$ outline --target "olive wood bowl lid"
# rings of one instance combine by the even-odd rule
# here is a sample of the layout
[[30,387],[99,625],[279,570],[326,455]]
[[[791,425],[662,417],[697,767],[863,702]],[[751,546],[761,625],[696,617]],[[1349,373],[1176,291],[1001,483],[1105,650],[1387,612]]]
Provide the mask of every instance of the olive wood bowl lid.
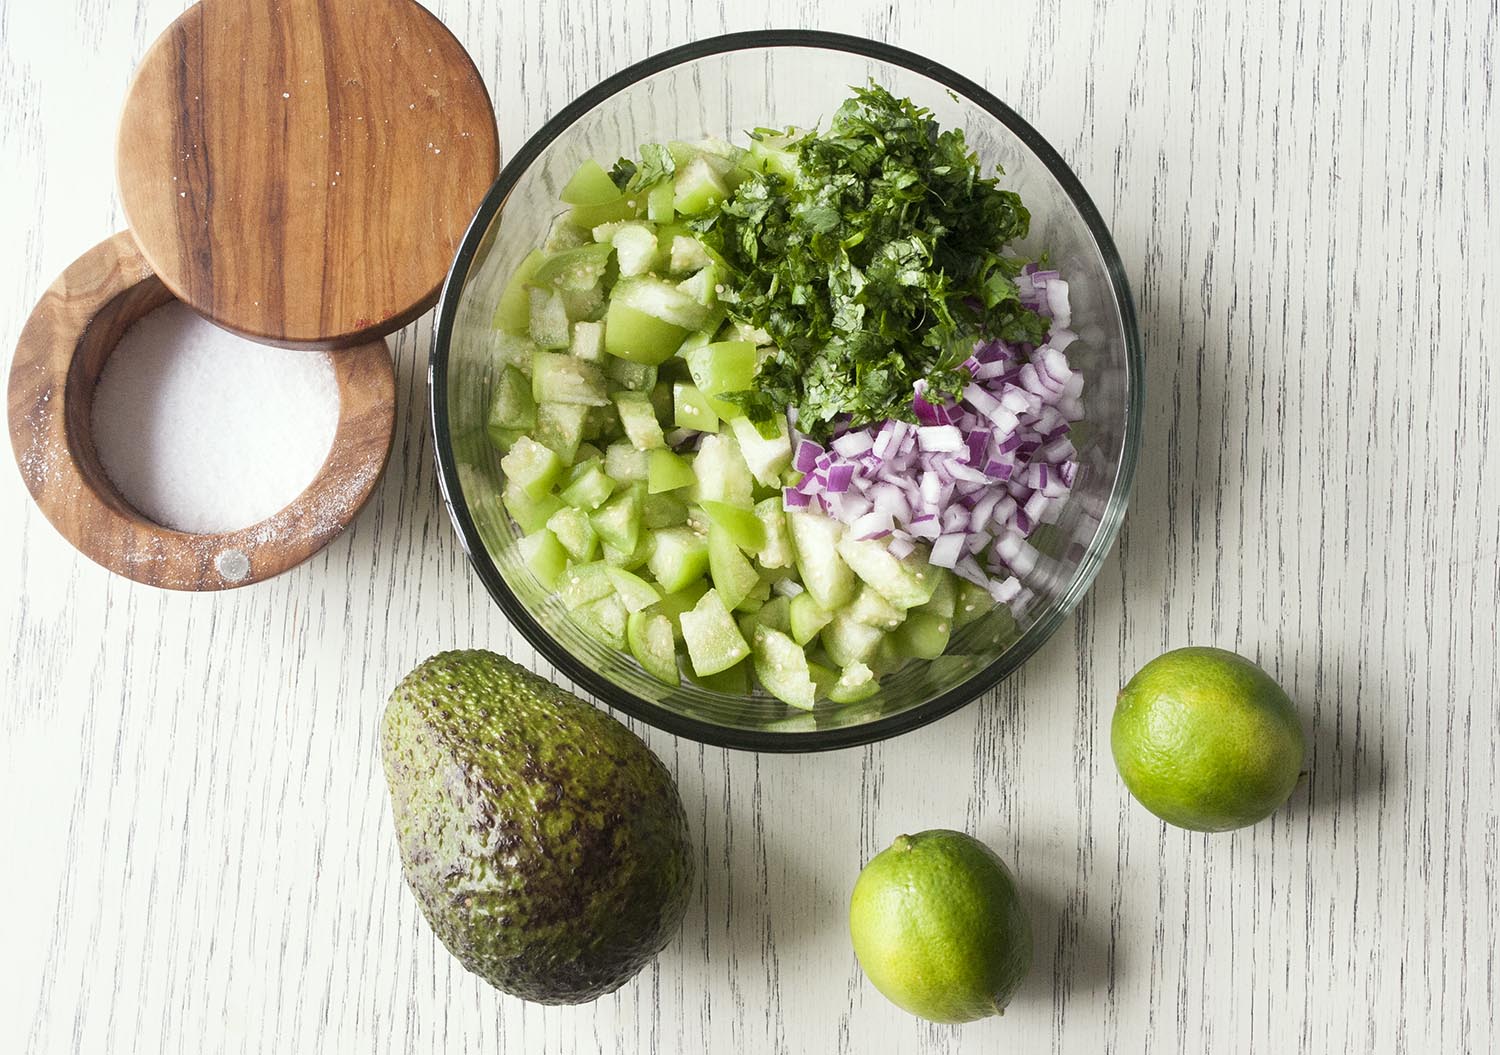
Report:
[[499,145],[494,110],[480,74],[460,43],[435,16],[411,0],[203,0],[182,14],[149,49],[130,87],[119,130],[116,167],[124,211],[146,261],[170,292],[216,324],[255,341],[289,347],[335,348],[356,345],[401,329],[432,306],[468,223],[498,173]]

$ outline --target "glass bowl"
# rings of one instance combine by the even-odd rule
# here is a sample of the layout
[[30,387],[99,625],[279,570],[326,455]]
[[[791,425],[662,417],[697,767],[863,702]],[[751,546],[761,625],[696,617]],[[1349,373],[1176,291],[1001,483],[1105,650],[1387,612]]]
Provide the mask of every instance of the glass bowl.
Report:
[[[982,87],[919,55],[857,37],[810,31],[762,31],[715,37],[664,52],[612,76],[574,101],[531,137],[504,168],[468,230],[441,296],[430,359],[429,396],[441,490],[462,544],[484,584],[513,624],[564,674],[606,704],[680,736],[728,747],[773,751],[823,750],[873,742],[928,723],[979,697],[1022,664],[1052,634],[1088,588],[1112,544],[1125,509],[1138,447],[1143,391],[1143,361],[1135,317],[1121,262],[1100,215],[1072,171],[1033,128]],[[1031,234],[1020,249],[1033,255],[1045,249],[1070,285],[1076,342],[1067,350],[1071,364],[1086,375],[1086,420],[1074,429],[1080,470],[1060,518],[1039,547],[1047,556],[1025,582],[1035,596],[1017,619],[999,611],[958,631],[943,658],[910,664],[883,680],[878,695],[854,705],[821,704],[811,712],[794,711],[771,697],[721,695],[688,683],[672,689],[643,672],[632,659],[587,637],[514,555],[517,531],[500,506],[500,456],[485,437],[486,414],[494,372],[492,317],[503,283],[561,210],[557,193],[583,160],[635,156],[641,143],[715,136],[738,141],[755,126],[824,126],[849,90],[872,79],[932,110],[943,127],[960,127],[986,167],[1003,166],[1003,185],[1019,192],[1032,214]]]

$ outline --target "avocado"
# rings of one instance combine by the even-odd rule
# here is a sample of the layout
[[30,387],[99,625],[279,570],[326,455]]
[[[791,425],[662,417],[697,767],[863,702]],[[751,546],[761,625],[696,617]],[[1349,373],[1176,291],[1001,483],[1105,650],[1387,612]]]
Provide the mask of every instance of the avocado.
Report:
[[612,992],[637,973],[676,934],[686,909],[693,867],[684,809],[671,775],[638,737],[609,715],[491,651],[444,652],[419,665],[394,689],[384,712],[380,741],[405,877],[434,933],[464,966],[504,992],[531,1001],[553,1004],[582,1003]]

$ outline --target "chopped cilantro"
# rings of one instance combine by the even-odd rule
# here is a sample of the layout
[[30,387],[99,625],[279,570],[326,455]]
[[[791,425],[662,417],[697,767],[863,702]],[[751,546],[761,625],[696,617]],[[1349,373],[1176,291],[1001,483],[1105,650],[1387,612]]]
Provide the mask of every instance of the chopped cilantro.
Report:
[[609,175],[611,179],[623,193],[631,181],[635,176],[638,170],[637,164],[629,158],[620,157],[610,170]]
[[[930,111],[873,84],[854,90],[823,133],[812,132],[789,144],[799,161],[795,181],[769,172],[748,176],[718,210],[693,222],[704,241],[730,264],[720,299],[735,318],[768,331],[777,347],[760,365],[754,389],[731,396],[759,424],[787,407],[797,407],[799,429],[822,437],[840,420],[858,425],[894,418],[912,420],[912,385],[925,377],[932,393],[955,396],[969,377],[960,367],[980,335],[1037,344],[1045,337],[1046,321],[1019,303],[1014,280],[1025,261],[1001,253],[1008,242],[1026,237],[1030,216],[1018,196],[982,173],[960,130],[941,130]],[[648,155],[627,174],[617,166],[616,181],[635,186],[660,178],[661,157]]]
[[611,178],[624,193],[651,186],[675,174],[675,162],[666,146],[648,143],[641,146],[641,159],[639,163],[627,158],[620,158],[610,172]]

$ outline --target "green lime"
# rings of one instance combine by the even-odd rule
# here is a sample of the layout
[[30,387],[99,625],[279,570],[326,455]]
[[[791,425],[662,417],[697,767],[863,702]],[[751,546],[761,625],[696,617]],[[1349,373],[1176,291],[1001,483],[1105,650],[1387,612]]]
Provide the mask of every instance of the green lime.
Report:
[[901,836],[866,865],[855,884],[850,905],[850,934],[859,964],[876,988],[896,1005],[920,1017],[940,1023],[960,1023],[1002,1013],[1029,970],[1032,956],[1031,930],[1012,873],[991,849],[964,833],[942,829]]
[[1169,652],[1145,665],[1120,692],[1112,722],[1111,741],[1115,763],[1129,791],[1151,812],[1171,824],[1197,831],[1225,831],[1261,821],[1285,802],[1298,781],[1305,752],[1304,735],[1289,697],[1265,671],[1245,657],[1217,648],[1191,647]]

